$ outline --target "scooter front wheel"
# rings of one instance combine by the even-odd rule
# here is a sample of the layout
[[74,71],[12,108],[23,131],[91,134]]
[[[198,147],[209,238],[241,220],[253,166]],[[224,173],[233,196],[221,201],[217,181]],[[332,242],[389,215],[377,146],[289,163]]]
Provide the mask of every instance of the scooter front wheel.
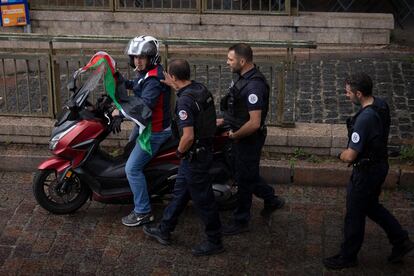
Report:
[[57,172],[53,170],[38,170],[35,175],[33,181],[33,190],[34,196],[39,205],[48,211],[55,214],[68,214],[74,212],[84,205],[90,195],[91,192],[88,186],[82,183],[77,175],[72,175],[69,179],[60,181]]

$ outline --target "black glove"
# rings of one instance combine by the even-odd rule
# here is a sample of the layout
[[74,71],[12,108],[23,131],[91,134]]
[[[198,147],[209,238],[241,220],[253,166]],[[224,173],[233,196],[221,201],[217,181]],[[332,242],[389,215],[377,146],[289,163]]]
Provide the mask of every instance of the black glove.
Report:
[[115,133],[119,133],[121,130],[121,123],[123,122],[123,118],[120,116],[114,116],[112,122],[111,126],[111,130],[115,135]]
[[105,94],[101,94],[97,99],[95,106],[96,110],[96,111],[100,112],[104,112],[105,109],[107,104],[107,96]]

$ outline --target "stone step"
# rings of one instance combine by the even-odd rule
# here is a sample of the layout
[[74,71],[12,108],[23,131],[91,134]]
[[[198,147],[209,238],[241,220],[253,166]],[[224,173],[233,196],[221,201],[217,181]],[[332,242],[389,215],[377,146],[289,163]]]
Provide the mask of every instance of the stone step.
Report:
[[[273,157],[280,154],[292,154],[299,149],[305,153],[311,155],[335,156],[347,144],[346,129],[345,125],[333,124],[303,123],[296,123],[295,128],[285,128],[270,126],[268,128],[268,134],[264,150],[267,157]],[[0,116],[0,142],[8,144],[12,143],[23,144],[48,145],[52,128],[54,124],[54,120],[47,118],[39,118]],[[129,133],[134,125],[130,122],[124,122],[122,125],[122,131],[118,134],[109,136],[102,144],[103,146],[114,147],[122,147],[126,145]]]
[[[351,169],[344,163],[331,159],[322,160],[320,163],[313,163],[308,161],[291,159],[279,160],[263,159],[261,162],[261,174],[268,183],[275,184],[286,184],[310,186],[322,186],[327,187],[346,186],[349,180],[351,173]],[[12,144],[0,144],[0,171],[8,171],[35,172],[39,164],[51,156],[51,155],[46,145]],[[414,166],[404,165],[395,165],[391,166],[384,186],[388,188],[404,187],[413,186],[414,174]]]

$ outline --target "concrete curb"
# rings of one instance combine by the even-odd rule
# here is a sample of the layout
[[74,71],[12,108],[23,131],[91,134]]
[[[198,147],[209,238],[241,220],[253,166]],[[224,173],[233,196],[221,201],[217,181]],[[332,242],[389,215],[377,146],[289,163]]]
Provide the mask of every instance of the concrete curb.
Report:
[[[266,159],[261,161],[261,175],[268,183],[275,184],[283,183],[284,184],[291,183],[294,185],[334,187],[347,186],[352,169],[345,164],[340,162],[334,162],[312,163],[308,161],[296,160],[293,165],[289,160],[272,160]],[[6,145],[0,145],[0,171],[12,171],[35,172],[39,164],[51,156],[45,145],[18,145],[14,144]],[[405,165],[400,167],[395,165],[390,168],[384,187],[393,188],[399,187],[408,188],[414,186],[414,166]]]
[[[270,126],[268,128],[268,135],[266,141],[265,150],[270,158],[278,154],[293,153],[297,148],[301,148],[307,154],[335,156],[341,148],[347,143],[346,130],[345,125],[333,124],[303,123],[296,123],[296,128],[285,128]],[[52,128],[54,124],[54,120],[47,118],[9,117],[0,116],[0,142],[8,144],[14,143],[17,144],[25,144],[48,145]],[[102,144],[103,146],[122,147],[127,143],[128,136],[133,126],[132,122],[126,122],[122,124],[123,131],[116,135],[110,135]]]
[[[292,164],[289,160],[277,161],[275,155],[279,158],[281,154],[292,154],[299,148],[304,153],[310,155],[335,156],[347,142],[345,125],[297,123],[295,128],[268,127],[268,135],[264,149],[264,159],[261,164],[261,175],[270,183],[292,183],[300,185],[329,186],[343,186],[348,184],[351,171],[345,164],[337,161],[318,163],[314,163],[298,160]],[[48,149],[49,137],[55,120],[47,118],[0,117],[0,170],[7,171],[17,171],[34,172],[39,164],[50,156]],[[414,166],[392,166],[386,180],[385,187],[409,186],[414,185]],[[101,144],[104,146],[122,148],[127,142],[128,135],[133,126],[131,122],[126,122],[122,125],[123,131],[117,135],[112,135]]]
[[[296,161],[293,167],[286,161],[262,160],[261,165],[261,174],[264,179],[270,183],[292,183],[296,185],[313,186],[330,186],[334,187],[347,185],[352,172],[352,168],[341,162],[313,163],[306,161]],[[399,166],[391,166],[387,178],[386,178],[384,187],[391,188],[402,186],[406,187],[414,185],[414,166],[406,166],[402,168]]]
[[47,147],[42,145],[22,145],[12,144],[8,145],[2,144],[4,145],[0,145],[0,171],[14,171],[31,172],[35,172],[35,171],[39,164],[51,156],[49,151]]

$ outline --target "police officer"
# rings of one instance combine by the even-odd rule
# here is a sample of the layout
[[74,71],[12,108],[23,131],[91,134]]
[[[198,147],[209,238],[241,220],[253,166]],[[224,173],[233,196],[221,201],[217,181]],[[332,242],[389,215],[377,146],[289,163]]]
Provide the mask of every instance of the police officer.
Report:
[[221,108],[224,112],[224,118],[217,120],[217,125],[225,124],[229,124],[233,130],[229,132],[229,138],[233,141],[232,146],[232,154],[234,161],[235,178],[238,185],[238,192],[239,196],[236,210],[234,212],[234,221],[229,225],[223,227],[223,235],[233,235],[248,231],[248,225],[250,218],[250,211],[252,203],[252,193],[264,200],[264,207],[260,214],[266,218],[275,210],[284,206],[284,200],[276,196],[272,187],[265,183],[259,174],[259,166],[262,148],[264,144],[266,136],[265,120],[267,115],[269,103],[269,87],[263,74],[257,69],[253,63],[253,53],[251,47],[243,43],[239,43],[229,48],[227,59],[227,63],[233,73],[235,73],[235,78],[232,83],[228,93],[221,101]]
[[174,60],[169,65],[164,82],[177,90],[177,99],[175,111],[175,121],[178,125],[180,140],[176,153],[181,161],[173,193],[173,199],[164,211],[162,219],[158,227],[144,227],[145,234],[156,239],[160,243],[166,245],[171,242],[171,235],[177,224],[179,216],[182,212],[191,198],[195,208],[205,227],[205,233],[208,239],[191,249],[194,256],[217,254],[224,251],[221,238],[221,224],[216,203],[214,197],[211,180],[208,173],[212,160],[212,142],[216,127],[216,116],[213,97],[203,84],[190,80],[190,66],[186,60]]
[[338,155],[341,161],[352,164],[353,169],[350,181],[347,188],[346,207],[346,213],[344,225],[344,239],[339,254],[322,260],[325,266],[332,269],[340,269],[357,265],[357,255],[361,247],[364,238],[365,220],[367,216],[384,229],[390,242],[393,246],[392,252],[387,261],[393,263],[398,262],[410,251],[414,248],[414,244],[409,238],[407,233],[392,214],[378,202],[381,191],[381,187],[387,175],[389,167],[388,163],[387,148],[390,120],[389,108],[386,102],[372,95],[372,80],[366,73],[357,73],[346,80],[346,95],[353,104],[360,105],[361,109],[347,122],[349,139],[347,149]]

